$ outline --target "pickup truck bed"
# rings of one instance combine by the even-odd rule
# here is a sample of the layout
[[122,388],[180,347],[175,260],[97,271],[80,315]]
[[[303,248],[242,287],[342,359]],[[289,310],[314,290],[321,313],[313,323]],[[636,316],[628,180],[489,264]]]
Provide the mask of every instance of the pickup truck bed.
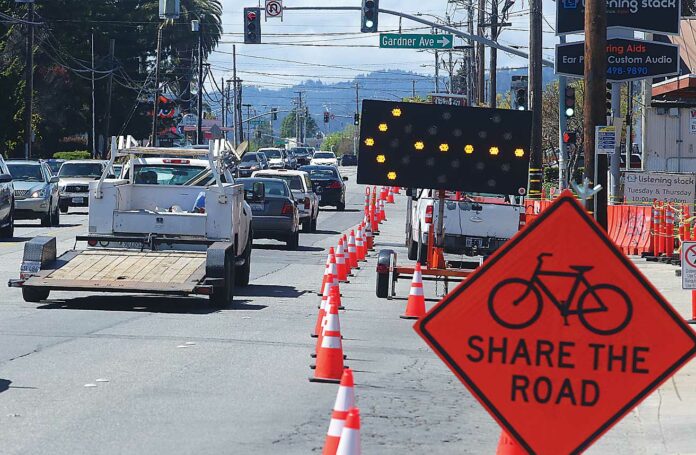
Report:
[[127,292],[190,295],[206,276],[206,252],[173,252],[113,250],[97,250],[69,251],[61,256],[52,264],[25,282],[23,287],[49,288],[53,290],[87,290],[103,292]]

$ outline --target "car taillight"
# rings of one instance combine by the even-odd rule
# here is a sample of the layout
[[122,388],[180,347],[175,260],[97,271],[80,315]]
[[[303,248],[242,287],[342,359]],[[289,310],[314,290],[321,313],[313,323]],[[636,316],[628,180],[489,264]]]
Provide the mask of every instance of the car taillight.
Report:
[[327,188],[332,189],[340,189],[341,187],[341,186],[340,182],[334,181],[327,186]]
[[304,208],[308,210],[310,209],[310,200],[309,198],[305,198],[304,201]]
[[289,216],[293,215],[294,211],[292,203],[286,202],[283,206],[281,213],[283,215],[289,215]]
[[526,225],[526,213],[522,213],[520,214],[519,223],[519,228],[520,230],[524,228]]
[[425,223],[430,224],[433,222],[433,205],[428,205],[426,208],[425,219]]

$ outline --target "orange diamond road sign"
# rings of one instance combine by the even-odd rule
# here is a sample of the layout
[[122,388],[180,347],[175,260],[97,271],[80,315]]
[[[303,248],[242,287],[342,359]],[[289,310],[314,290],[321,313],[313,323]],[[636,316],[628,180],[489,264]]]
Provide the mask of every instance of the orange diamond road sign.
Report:
[[570,193],[566,192],[534,222],[516,236],[418,322],[414,328],[509,434],[531,453],[557,455],[582,452],[696,354],[696,335],[663,297],[613,243]]

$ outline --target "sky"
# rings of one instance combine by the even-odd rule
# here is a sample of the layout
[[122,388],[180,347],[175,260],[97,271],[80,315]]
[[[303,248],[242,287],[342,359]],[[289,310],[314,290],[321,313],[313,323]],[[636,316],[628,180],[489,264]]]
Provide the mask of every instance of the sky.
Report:
[[[283,20],[272,18],[262,24],[263,42],[269,44],[243,45],[243,7],[258,6],[258,0],[223,0],[224,12],[223,18],[224,34],[218,49],[208,58],[216,79],[232,77],[232,47],[236,43],[238,76],[246,83],[269,89],[291,86],[308,79],[318,79],[325,83],[351,80],[357,75],[381,70],[396,69],[433,76],[435,69],[434,53],[411,50],[388,50],[375,47],[349,47],[354,46],[378,46],[379,34],[360,34],[360,11],[286,11]],[[412,14],[434,15],[442,18],[449,13],[455,21],[465,19],[465,13],[445,0],[381,0],[380,7]],[[528,0],[516,0],[510,14],[511,27],[504,29],[499,40],[501,44],[521,46],[520,50],[527,51],[529,29]],[[544,59],[553,60],[553,47],[559,41],[552,28],[555,24],[555,2],[543,0],[544,24]],[[360,6],[361,0],[284,0],[284,6]],[[380,32],[399,32],[399,18],[380,13],[379,26]],[[527,63],[524,59],[499,52],[499,67],[524,67]],[[401,26],[403,33],[428,33],[428,29],[421,24],[403,19]],[[455,45],[464,44],[457,38]]]

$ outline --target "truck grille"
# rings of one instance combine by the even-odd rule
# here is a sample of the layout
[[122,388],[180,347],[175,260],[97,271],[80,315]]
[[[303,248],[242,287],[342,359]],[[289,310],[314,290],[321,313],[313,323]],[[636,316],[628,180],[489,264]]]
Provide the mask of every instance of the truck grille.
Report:
[[15,190],[14,193],[15,198],[20,199],[26,198],[29,192],[28,190]]
[[65,192],[72,193],[85,193],[89,192],[89,187],[85,185],[66,185],[65,190]]

